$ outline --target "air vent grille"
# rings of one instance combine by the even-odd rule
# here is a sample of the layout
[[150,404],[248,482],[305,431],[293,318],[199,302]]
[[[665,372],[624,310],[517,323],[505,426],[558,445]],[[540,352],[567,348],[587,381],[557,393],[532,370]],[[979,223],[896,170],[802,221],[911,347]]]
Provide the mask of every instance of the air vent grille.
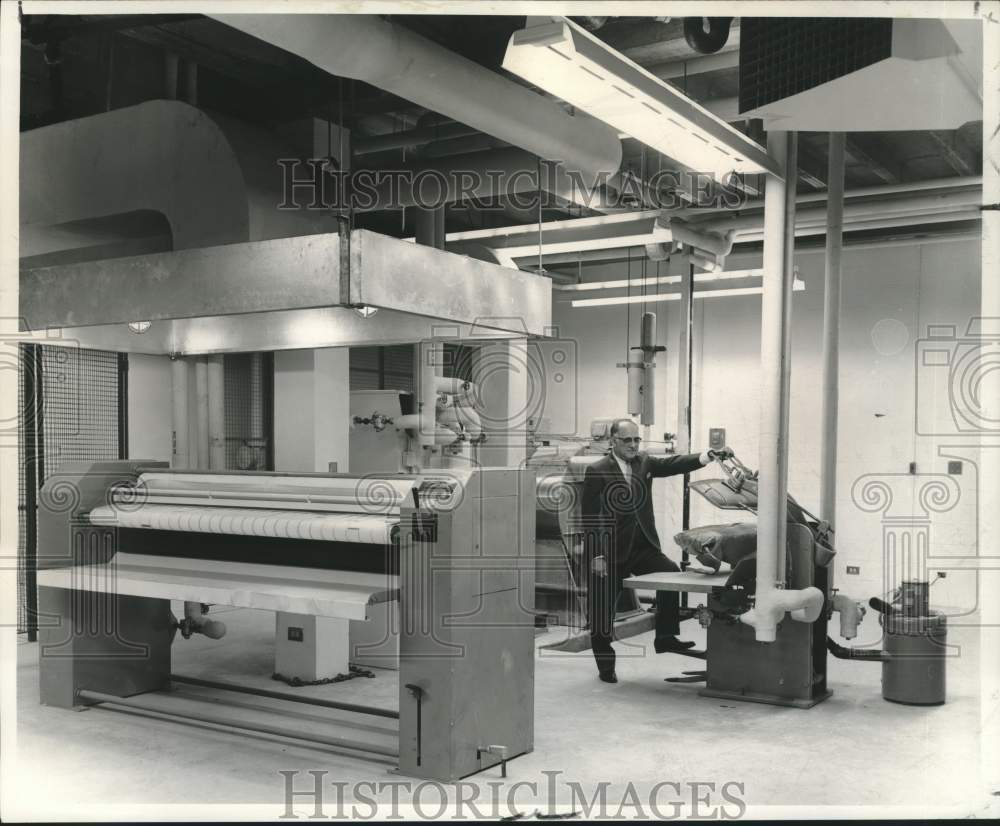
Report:
[[739,112],[745,112],[802,92],[887,58],[891,55],[892,39],[892,19],[742,18],[740,23]]

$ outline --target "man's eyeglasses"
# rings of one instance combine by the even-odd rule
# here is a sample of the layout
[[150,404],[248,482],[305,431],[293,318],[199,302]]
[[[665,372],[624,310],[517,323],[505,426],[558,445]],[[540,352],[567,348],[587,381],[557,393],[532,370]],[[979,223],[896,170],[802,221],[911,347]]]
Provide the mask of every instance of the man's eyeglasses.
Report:
[[615,436],[618,440],[624,443],[629,443],[638,444],[642,441],[641,437],[621,437]]

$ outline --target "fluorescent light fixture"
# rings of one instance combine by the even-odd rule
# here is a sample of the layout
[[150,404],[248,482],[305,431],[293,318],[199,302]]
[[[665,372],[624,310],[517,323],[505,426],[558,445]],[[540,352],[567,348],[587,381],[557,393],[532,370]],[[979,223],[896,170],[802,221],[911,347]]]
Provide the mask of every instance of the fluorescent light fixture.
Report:
[[[651,277],[628,280],[624,279],[617,280],[560,285],[554,285],[553,289],[560,291],[592,291],[608,289],[621,289],[681,283],[682,276],[677,275]],[[693,280],[697,283],[701,283],[729,279],[752,278],[763,278],[763,269],[745,269],[715,272],[696,273]],[[796,276],[799,271],[796,267]]]
[[[576,299],[571,302],[571,307],[586,307],[609,306],[628,304],[655,303],[680,300],[683,295],[677,291],[671,293],[623,296],[603,298],[583,299]],[[694,299],[716,297],[758,295],[764,291],[762,285],[721,289],[695,290],[693,294]],[[804,281],[796,278],[793,282],[793,291],[804,291],[805,287]]]
[[474,243],[485,245],[503,262],[516,266],[513,259],[538,257],[540,240],[544,255],[643,246],[647,244],[668,243],[674,238],[669,222],[660,210],[646,210],[547,222],[539,224],[520,225],[449,233],[446,237],[447,249],[461,253],[463,244]]
[[603,121],[695,171],[712,174],[718,182],[727,182],[732,174],[780,173],[779,168],[763,147],[566,18],[556,18],[555,22],[530,26],[513,34],[508,44],[502,67],[545,91]]

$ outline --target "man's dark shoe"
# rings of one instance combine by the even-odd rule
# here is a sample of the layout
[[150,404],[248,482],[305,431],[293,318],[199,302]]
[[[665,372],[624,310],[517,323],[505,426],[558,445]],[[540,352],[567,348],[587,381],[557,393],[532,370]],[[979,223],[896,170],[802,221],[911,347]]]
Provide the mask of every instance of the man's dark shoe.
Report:
[[654,650],[658,653],[677,652],[686,651],[694,647],[695,643],[692,641],[683,641],[678,639],[674,636],[659,638],[654,639]]
[[599,679],[605,682],[610,683],[617,683],[618,681],[616,674],[614,670],[606,670],[604,671],[599,671]]

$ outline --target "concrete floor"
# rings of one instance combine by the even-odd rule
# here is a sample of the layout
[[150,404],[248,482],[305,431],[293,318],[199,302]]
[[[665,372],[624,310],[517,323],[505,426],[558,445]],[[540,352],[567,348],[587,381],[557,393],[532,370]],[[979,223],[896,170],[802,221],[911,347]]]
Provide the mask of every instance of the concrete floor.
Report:
[[[949,641],[957,648],[949,664],[948,703],[939,707],[910,707],[885,702],[880,695],[880,666],[829,659],[831,698],[810,711],[698,697],[698,684],[669,684],[663,678],[701,665],[694,659],[652,653],[650,633],[619,643],[619,685],[598,682],[590,651],[572,655],[540,649],[536,664],[535,751],[510,762],[506,782],[495,768],[465,781],[466,793],[482,794],[467,817],[491,811],[485,801],[499,800],[498,814],[581,810],[570,783],[576,783],[589,801],[606,781],[607,815],[656,817],[649,803],[651,791],[662,817],[677,816],[671,802],[708,796],[708,812],[741,815],[740,807],[720,794],[727,782],[730,796],[747,804],[746,816],[908,816],[987,816],[989,800],[981,784],[978,640],[976,628],[952,628]],[[391,758],[368,760],[326,748],[103,708],[74,712],[38,704],[37,644],[19,645],[17,769],[18,796],[41,818],[100,816],[164,819],[196,810],[163,806],[224,805],[198,814],[208,817],[275,817],[283,813],[285,781],[278,771],[300,771],[295,788],[311,788],[310,770],[327,770],[326,782],[399,782]],[[173,672],[392,708],[397,702],[396,672],[378,669],[376,678],[292,690],[270,680],[273,663],[273,614],[255,610],[214,610],[230,629],[224,640],[175,641]],[[353,736],[333,712],[308,708],[276,716],[270,700],[228,694],[225,713],[312,731]],[[367,734],[392,743],[393,720],[375,720]],[[184,697],[218,698],[218,692],[186,687],[168,699],[191,703]],[[869,616],[859,640],[878,638],[878,624]],[[702,644],[705,632],[689,621],[684,635]],[[328,792],[322,811],[327,817],[338,815],[335,797]],[[312,801],[299,799],[294,810],[304,817],[313,813]],[[437,797],[427,794],[421,814],[438,812]],[[538,643],[554,642],[566,629],[550,629]]]

